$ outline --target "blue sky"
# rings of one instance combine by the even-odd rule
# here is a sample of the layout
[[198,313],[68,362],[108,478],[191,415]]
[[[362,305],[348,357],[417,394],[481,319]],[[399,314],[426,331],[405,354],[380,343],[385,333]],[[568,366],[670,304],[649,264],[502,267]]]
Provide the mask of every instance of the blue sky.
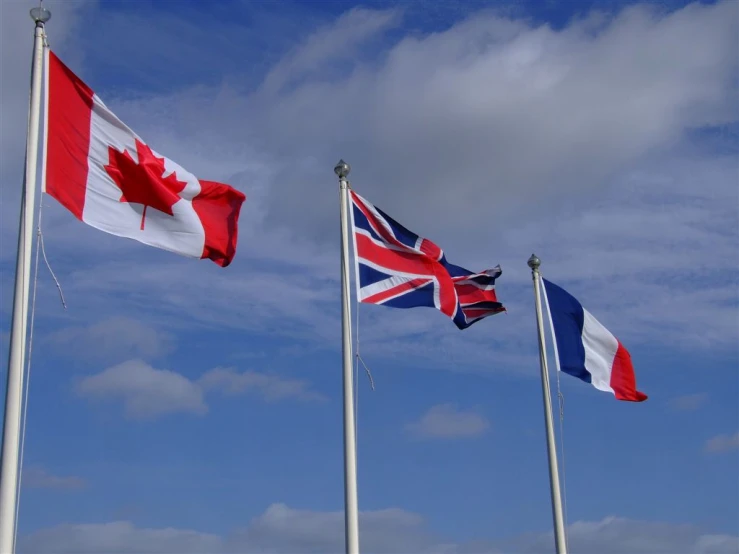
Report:
[[[438,311],[359,306],[359,344],[377,387],[373,392],[362,370],[358,376],[358,467],[362,552],[553,552],[551,512],[528,255],[538,253],[546,277],[570,291],[630,349],[645,403],[631,405],[563,375],[568,532],[573,553],[736,552],[739,544],[739,385],[737,127],[737,3],[513,2],[366,2],[64,2],[48,3],[53,15],[47,29],[51,47],[149,145],[205,179],[226,181],[246,193],[236,259],[226,270],[104,234],[77,221],[51,198],[44,199],[44,234],[49,261],[60,280],[69,307],[64,311],[45,267],[40,271],[20,526],[22,552],[330,552],[343,550],[342,423],[337,185],[332,166],[342,157],[352,164],[352,187],[410,229],[439,243],[451,262],[476,270],[502,264],[497,293],[509,311],[460,332]],[[1,282],[2,348],[7,352],[32,29],[26,1],[2,3]]]

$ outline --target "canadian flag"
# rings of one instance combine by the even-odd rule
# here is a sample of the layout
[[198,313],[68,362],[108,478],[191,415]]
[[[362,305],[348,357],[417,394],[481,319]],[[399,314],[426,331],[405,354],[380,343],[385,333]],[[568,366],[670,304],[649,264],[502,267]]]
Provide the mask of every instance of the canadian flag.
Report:
[[45,155],[44,190],[85,223],[110,234],[126,237],[189,257],[210,259],[222,267],[229,266],[235,254],[238,230],[237,225],[244,194],[225,184],[201,180],[173,161],[155,152],[109,110],[96,94],[51,52],[47,50]]

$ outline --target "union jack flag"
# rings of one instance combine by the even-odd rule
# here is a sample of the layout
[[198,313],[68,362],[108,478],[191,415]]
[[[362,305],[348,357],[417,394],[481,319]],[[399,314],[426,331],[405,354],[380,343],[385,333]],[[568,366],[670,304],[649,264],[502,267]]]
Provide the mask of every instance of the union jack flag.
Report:
[[505,311],[505,307],[496,299],[495,280],[501,273],[500,266],[476,274],[448,262],[443,252],[436,244],[411,232],[353,191],[350,191],[352,204],[352,228],[354,244],[358,300],[363,303],[380,304],[398,308],[433,307],[450,317],[459,329],[464,329],[485,317]]

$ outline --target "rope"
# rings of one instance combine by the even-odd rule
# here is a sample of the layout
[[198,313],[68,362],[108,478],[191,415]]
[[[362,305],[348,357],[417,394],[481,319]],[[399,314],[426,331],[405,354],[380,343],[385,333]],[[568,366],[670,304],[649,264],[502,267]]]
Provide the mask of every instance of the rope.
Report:
[[[370,370],[364,361],[361,357],[360,352],[359,329],[359,311],[360,303],[357,297],[356,302],[356,322],[355,327],[356,331],[355,350],[356,354],[355,355],[356,360],[355,365],[355,378],[358,382],[358,368],[359,362],[361,362],[369,379],[371,388],[374,392],[375,388],[374,381]],[[349,189],[352,189],[351,185],[347,183]]]
[[569,551],[568,530],[567,493],[566,480],[566,470],[563,419],[564,421],[564,396],[561,391],[560,376],[561,372],[556,338],[548,300],[545,285],[541,281],[540,285],[544,300],[547,307],[547,313],[550,326],[550,332],[553,346],[556,371],[557,392],[559,409],[559,450],[561,455],[562,465],[562,484],[561,488],[563,504],[563,516],[565,528],[565,545]]
[[360,361],[362,364],[365,370],[365,372],[368,377],[372,391],[373,390],[374,392],[375,388],[374,381],[371,373],[370,370],[364,361],[358,353],[357,353],[356,357],[358,361]]
[[356,330],[356,341],[355,356],[356,378],[358,381],[358,368],[360,361],[364,368],[367,376],[369,380],[372,391],[375,391],[375,387],[374,380],[372,376],[371,372],[367,365],[362,358],[360,352],[359,329],[359,308],[360,304],[358,301],[356,304],[356,322],[355,326]]
[[39,263],[39,252],[43,254],[44,261],[58,289],[63,307],[67,308],[61,286],[48,261],[45,251],[42,228],[43,196],[39,203],[38,214],[36,252],[34,267],[33,287],[27,359],[24,381],[25,385],[22,415],[22,423],[20,441],[18,483],[18,492],[15,509],[16,513],[14,535],[14,545],[17,540],[20,505],[20,493],[22,481],[28,408],[30,385],[31,367],[35,321]]
[[569,552],[568,533],[568,518],[567,497],[566,474],[565,448],[564,437],[564,396],[560,388],[560,372],[558,362],[557,365],[557,391],[559,403],[559,407],[560,449],[562,461],[562,492],[565,532],[565,544]]
[[41,201],[39,207],[39,216],[37,230],[37,238],[32,300],[29,337],[26,368],[24,398],[22,416],[22,425],[20,441],[19,466],[18,475],[18,493],[16,497],[14,539],[14,545],[17,541],[18,527],[21,494],[20,496],[22,480],[27,418],[27,412],[30,386],[31,364],[33,345],[34,329],[38,279],[39,257],[39,245],[41,241],[41,221],[43,201]]
[[[358,363],[355,362],[354,387],[355,405],[354,403],[355,413],[355,417],[354,421],[355,425],[355,454],[358,449],[358,422],[359,394]],[[356,332],[357,350],[358,348],[359,324],[359,306],[357,302],[356,311],[356,322],[355,326]],[[356,457],[358,460],[358,453]]]
[[67,307],[61,286],[56,276],[49,263],[45,250],[43,235],[40,225],[40,219],[41,209],[40,207],[39,215],[39,219],[38,236],[42,254],[46,265],[54,281],[59,293],[62,306],[66,309]]
[[360,304],[357,300],[355,309],[356,313],[355,326],[355,351],[354,384],[355,408],[355,446],[358,450],[358,422],[359,400],[359,380],[358,376],[359,370],[359,363],[361,362],[368,376],[372,390],[375,391],[374,381],[369,369],[361,357],[359,350],[360,346],[359,337],[359,320]]
[[[369,379],[371,390],[375,390],[374,380],[368,367],[360,355],[360,304],[359,299],[355,297],[355,310],[356,314],[355,323],[355,356],[354,379],[355,414],[355,450],[358,450],[358,422],[359,400],[359,363],[361,362]],[[347,182],[348,189],[351,189],[351,185]],[[358,277],[355,274],[355,279]]]

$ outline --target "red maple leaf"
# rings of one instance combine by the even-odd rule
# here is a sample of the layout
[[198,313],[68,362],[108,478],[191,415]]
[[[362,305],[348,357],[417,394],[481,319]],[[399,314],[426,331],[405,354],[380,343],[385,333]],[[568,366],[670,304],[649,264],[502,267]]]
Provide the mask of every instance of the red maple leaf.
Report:
[[156,157],[148,146],[135,138],[138,162],[134,161],[126,149],[122,153],[109,145],[109,164],[103,167],[121,190],[122,194],[119,202],[135,203],[144,205],[141,223],[141,231],[144,227],[147,207],[151,207],[169,215],[173,215],[172,206],[180,200],[179,192],[183,190],[187,183],[177,180],[175,172],[163,178],[165,172],[164,159]]

